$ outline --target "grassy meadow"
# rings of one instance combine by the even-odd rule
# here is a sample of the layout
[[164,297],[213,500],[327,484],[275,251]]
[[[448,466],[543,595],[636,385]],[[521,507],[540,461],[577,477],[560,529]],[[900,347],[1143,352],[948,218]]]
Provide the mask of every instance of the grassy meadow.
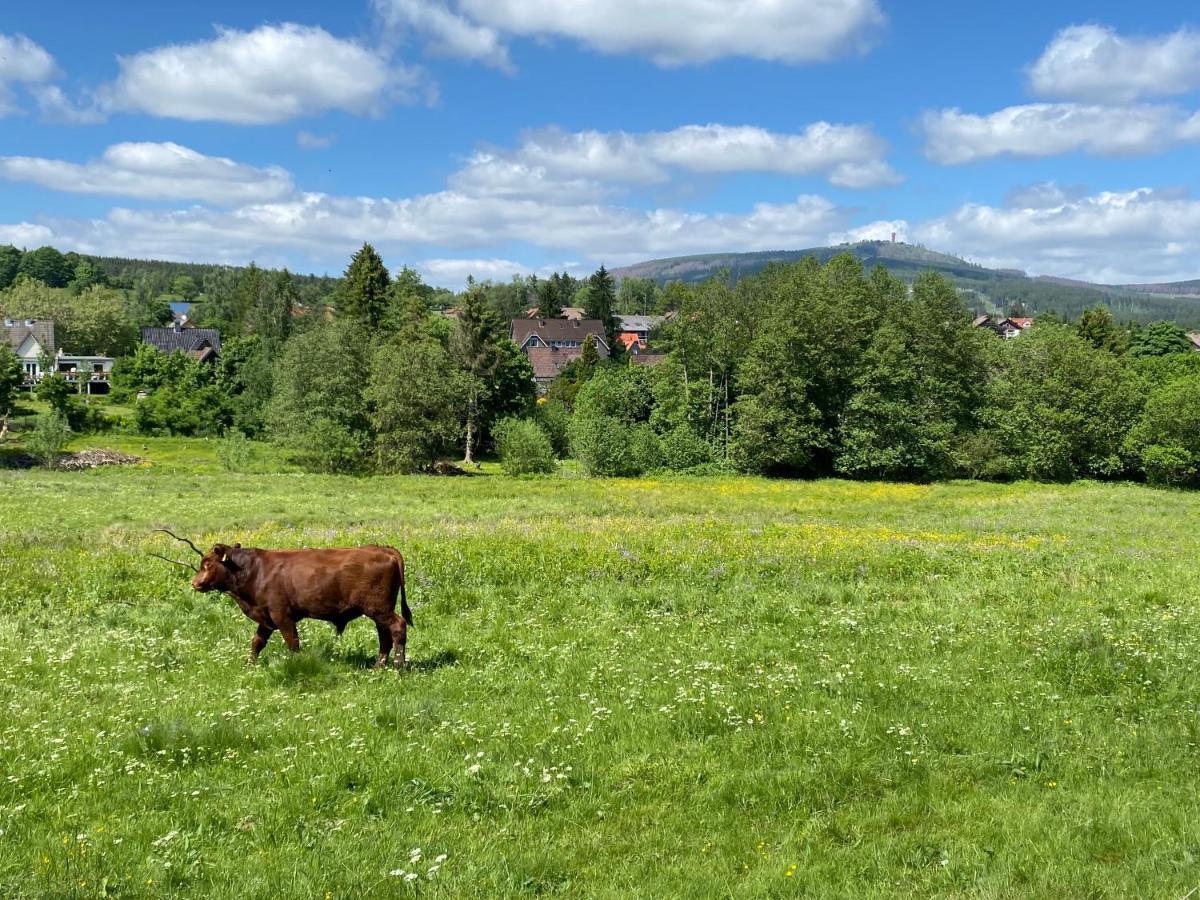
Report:
[[[830,481],[508,479],[225,474],[203,441],[98,438],[100,444],[150,456],[152,465],[81,473],[0,471],[0,897],[439,897],[541,895],[581,897],[1182,897],[1200,885],[1199,495],[1120,485],[892,485]],[[276,634],[257,668],[244,664],[253,627],[226,596],[192,594],[181,572],[145,554],[187,551],[150,530],[162,524],[195,539],[271,547],[391,542],[409,557],[410,672],[372,671],[376,634],[368,620],[353,622],[339,641],[327,623],[301,623],[302,654],[291,658]]]

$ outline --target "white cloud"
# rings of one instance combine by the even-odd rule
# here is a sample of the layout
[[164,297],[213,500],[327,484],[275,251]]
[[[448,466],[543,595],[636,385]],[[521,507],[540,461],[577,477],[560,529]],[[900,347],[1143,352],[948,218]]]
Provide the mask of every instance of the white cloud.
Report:
[[261,168],[237,163],[227,158],[207,156],[175,143],[120,143],[108,147],[100,158],[81,164],[57,160],[22,156],[0,157],[0,177],[13,181],[34,183],[58,191],[158,200],[198,200],[218,204],[237,205],[281,198],[293,193],[292,177],[283,169],[276,166]]
[[0,224],[0,245],[11,245],[21,248],[34,248],[51,244],[55,236],[55,232],[49,227],[45,225],[26,222],[21,222],[9,225]]
[[873,222],[841,232],[834,233],[829,236],[829,243],[833,245],[845,243],[856,243],[866,241],[890,241],[893,235],[900,241],[908,241],[909,222],[902,220],[881,220]]
[[586,273],[587,269],[573,262],[566,262],[550,265],[534,266],[502,258],[436,258],[421,261],[413,264],[426,282],[435,286],[459,289],[465,285],[469,276],[478,281],[491,280],[497,282],[509,282],[514,275],[521,276],[533,274],[543,278],[561,270],[578,276]]
[[173,210],[114,209],[103,219],[46,221],[58,246],[90,253],[159,258],[228,261],[259,259],[284,252],[321,260],[348,255],[365,239],[390,252],[409,252],[416,247],[488,247],[515,241],[547,249],[577,253],[615,265],[652,256],[724,250],[760,250],[814,245],[845,224],[845,212],[821,197],[802,196],[787,204],[759,204],[747,213],[690,213],[672,209],[641,210],[627,207],[469,196],[446,191],[397,200],[305,194],[286,201],[248,205],[224,212],[203,207]]
[[37,85],[58,77],[59,72],[52,56],[43,48],[24,35],[10,35],[0,34],[0,117],[18,111],[15,97],[10,86],[14,84]]
[[373,0],[373,5],[386,27],[393,29],[411,29],[431,37],[430,49],[438,54],[479,61],[505,71],[513,71],[507,50],[495,29],[475,24],[441,3],[428,0]]
[[982,264],[1106,283],[1125,283],[1196,278],[1196,261],[1200,256],[1200,201],[1175,193],[1142,188],[1124,192],[1102,192],[1083,197],[1071,197],[1071,191],[1063,191],[1058,204],[1045,205],[1050,192],[1045,185],[1040,200],[1032,205],[991,206],[969,203],[948,214],[915,226],[911,238],[933,248],[966,256]]
[[567,191],[575,196],[600,193],[603,184],[646,185],[668,181],[673,170],[704,174],[760,172],[798,176],[820,174],[837,186],[862,189],[898,183],[900,178],[883,159],[887,144],[868,127],[817,122],[798,133],[782,134],[751,126],[689,125],[666,132],[565,132],[555,127],[529,132],[515,151],[486,150],[474,155],[463,170],[454,176],[451,184],[458,189],[494,194]]
[[1127,103],[1142,97],[1186,94],[1200,89],[1200,32],[1184,28],[1166,35],[1147,37],[1123,36],[1110,27],[1090,24],[1071,26],[1060,31],[1029,71],[1030,84],[1035,93],[1052,98],[1115,103]]
[[1176,144],[1200,140],[1200,114],[1188,115],[1174,107],[1148,104],[1120,107],[1068,103],[1050,104],[1040,103],[1005,108],[987,116],[964,113],[956,109],[925,113],[921,125],[926,139],[925,154],[933,161],[944,164],[959,164],[997,156],[1038,157],[1074,152],[1111,156],[1134,156],[1160,152]]
[[97,90],[97,103],[105,112],[131,111],[195,121],[220,121],[238,124],[269,124],[337,109],[359,114],[377,114],[397,100],[409,99],[420,78],[416,70],[391,64],[383,55],[356,42],[334,37],[322,29],[289,23],[263,26],[248,32],[219,28],[215,39],[196,43],[164,46],[119,59],[120,73],[115,81]]
[[329,147],[336,141],[336,134],[332,133],[326,134],[318,134],[302,130],[297,133],[296,138],[297,145],[302,149],[312,150],[319,149],[324,149]]
[[742,57],[790,63],[820,62],[868,49],[885,20],[877,0],[630,0],[384,0],[374,0],[387,20],[431,35],[444,51],[494,64],[507,61],[500,36],[572,39],[601,52],[641,54],[664,66],[704,63],[725,57]]

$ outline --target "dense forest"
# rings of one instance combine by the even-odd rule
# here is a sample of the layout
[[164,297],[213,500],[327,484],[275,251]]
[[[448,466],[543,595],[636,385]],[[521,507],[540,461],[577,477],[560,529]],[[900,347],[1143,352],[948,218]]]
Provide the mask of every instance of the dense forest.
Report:
[[[145,433],[256,437],[278,442],[306,467],[326,471],[425,471],[442,461],[496,451],[512,473],[553,470],[556,458],[569,457],[588,475],[634,475],[654,470],[923,480],[956,477],[1005,479],[1140,478],[1176,485],[1200,482],[1200,358],[1183,328],[1174,322],[1123,323],[1102,305],[1071,318],[1049,312],[1013,341],[972,325],[970,297],[937,272],[922,273],[909,283],[879,266],[870,272],[852,255],[769,264],[757,274],[736,279],[726,272],[693,284],[629,277],[618,283],[603,266],[585,280],[566,274],[470,284],[459,295],[432,288],[407,266],[392,274],[371,245],[364,245],[339,279],[307,279],[254,266],[173,268],[171,264],[119,262],[110,273],[100,261],[43,248],[26,253],[0,248],[0,307],[6,315],[52,318],[71,349],[113,354],[113,398],[133,405],[133,426]],[[591,343],[538,398],[528,360],[509,339],[508,319],[535,309],[543,316],[557,316],[570,305],[601,321],[613,354],[604,360]],[[138,344],[136,326],[166,321],[168,297],[190,298],[196,323],[221,329],[223,349],[215,366]],[[55,411],[38,427],[83,430],[115,426],[52,375],[37,390]],[[650,340],[666,357],[650,368],[622,355],[615,337],[619,313],[670,313]],[[11,406],[22,378],[13,353],[0,347],[0,408]]]

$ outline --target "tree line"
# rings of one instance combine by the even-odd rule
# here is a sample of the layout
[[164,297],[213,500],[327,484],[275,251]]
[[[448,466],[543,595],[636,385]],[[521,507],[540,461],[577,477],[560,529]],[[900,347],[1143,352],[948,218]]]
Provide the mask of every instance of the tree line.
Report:
[[[325,471],[421,471],[446,458],[474,460],[482,453],[498,452],[509,471],[548,471],[556,458],[572,457],[587,474],[632,476],[655,470],[698,472],[735,471],[778,477],[842,477],[917,480],[963,477],[1001,479],[1144,478],[1158,483],[1193,484],[1200,480],[1200,359],[1186,333],[1175,324],[1122,325],[1102,306],[1086,310],[1074,323],[1050,314],[1013,341],[972,325],[970,308],[949,280],[928,272],[907,283],[879,268],[869,273],[850,255],[772,266],[736,281],[723,274],[696,285],[629,279],[617,285],[604,267],[582,280],[566,273],[475,284],[449,300],[406,267],[393,277],[373,247],[364,244],[321,306],[305,306],[291,274],[246,266],[224,292],[210,295],[204,315],[222,328],[223,349],[216,366],[134,344],[136,312],[123,291],[100,279],[77,289],[50,286],[26,272],[0,293],[0,307],[54,317],[73,339],[121,356],[112,376],[115,398],[131,400],[137,428],[145,433],[243,435],[277,441],[307,468]],[[574,305],[603,322],[614,356],[604,361],[592,344],[537,398],[529,362],[509,339],[508,319],[530,310],[551,317]],[[619,312],[671,312],[651,338],[666,360],[652,367],[633,364],[613,339]],[[104,427],[51,377],[38,388],[74,428]],[[0,352],[0,385],[19,380],[19,370]]]

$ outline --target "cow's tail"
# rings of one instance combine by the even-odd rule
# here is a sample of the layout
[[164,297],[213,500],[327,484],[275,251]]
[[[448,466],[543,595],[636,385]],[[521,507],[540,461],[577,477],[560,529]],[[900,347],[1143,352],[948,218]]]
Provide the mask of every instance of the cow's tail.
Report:
[[401,613],[404,620],[411,628],[413,625],[413,619],[411,611],[407,603],[406,596],[406,582],[404,562],[402,556],[398,562],[399,586]]

